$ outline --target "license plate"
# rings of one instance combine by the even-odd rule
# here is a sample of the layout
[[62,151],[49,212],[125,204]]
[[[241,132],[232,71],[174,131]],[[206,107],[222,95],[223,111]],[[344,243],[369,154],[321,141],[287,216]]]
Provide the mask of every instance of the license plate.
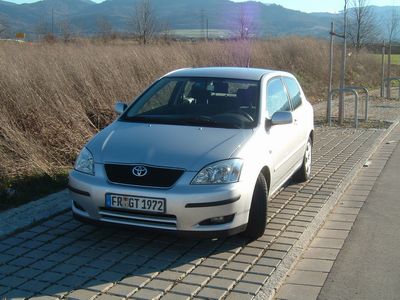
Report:
[[137,196],[124,195],[112,194],[106,194],[106,202],[105,200],[106,207],[113,208],[118,208],[137,211],[142,211],[158,213],[165,213],[166,207],[165,199],[154,198],[150,198]]

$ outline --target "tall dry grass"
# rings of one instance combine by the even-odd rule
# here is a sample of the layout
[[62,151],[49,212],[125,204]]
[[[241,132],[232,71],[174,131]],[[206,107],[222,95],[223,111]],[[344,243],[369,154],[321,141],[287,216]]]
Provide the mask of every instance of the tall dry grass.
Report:
[[[126,42],[116,42],[112,44],[96,44],[88,42],[82,42],[71,44],[43,44],[21,45],[0,44],[0,178],[35,173],[46,173],[51,174],[71,165],[78,151],[89,138],[114,118],[112,109],[114,102],[118,99],[129,102],[150,83],[164,74],[176,68],[200,66],[245,66],[249,63],[254,67],[281,69],[294,73],[300,80],[307,96],[313,100],[325,97],[328,74],[328,43],[320,40],[293,37],[265,41],[180,43],[158,44],[142,46]],[[351,56],[348,66],[348,77],[354,84],[359,83],[370,86],[377,85],[379,77],[379,68],[375,62],[369,60],[366,54]],[[340,64],[335,63],[334,73],[337,79]]]

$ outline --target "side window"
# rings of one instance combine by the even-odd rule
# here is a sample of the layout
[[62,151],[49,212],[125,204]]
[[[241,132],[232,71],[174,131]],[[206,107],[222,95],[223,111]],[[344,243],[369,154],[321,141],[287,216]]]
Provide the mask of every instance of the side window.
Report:
[[267,90],[268,94],[267,99],[267,105],[268,115],[270,119],[274,113],[278,111],[290,111],[290,105],[285,88],[280,78],[272,78],[268,83]]
[[293,109],[293,110],[300,106],[302,101],[301,99],[301,95],[299,87],[297,82],[292,78],[288,77],[284,77],[283,80],[288,90],[289,95],[292,103]]

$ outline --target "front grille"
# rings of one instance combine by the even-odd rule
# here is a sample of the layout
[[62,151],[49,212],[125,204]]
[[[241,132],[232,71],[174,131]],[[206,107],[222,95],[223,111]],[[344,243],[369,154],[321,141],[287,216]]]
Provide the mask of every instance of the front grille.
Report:
[[98,211],[101,216],[101,220],[114,223],[137,226],[157,228],[164,229],[176,229],[176,216],[172,215],[162,214],[156,214],[143,212],[125,211],[120,209],[106,208],[102,208]]
[[141,186],[164,187],[171,187],[180,177],[183,174],[184,170],[154,167],[146,166],[147,170],[147,174],[142,177],[138,177],[133,174],[133,168],[137,165],[125,165],[109,164],[105,164],[105,170],[108,178],[111,182],[116,183],[124,184]]

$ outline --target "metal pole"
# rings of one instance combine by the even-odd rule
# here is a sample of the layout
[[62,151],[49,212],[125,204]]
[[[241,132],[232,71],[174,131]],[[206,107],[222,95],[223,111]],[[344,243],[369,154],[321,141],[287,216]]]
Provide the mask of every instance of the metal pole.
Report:
[[206,18],[206,41],[208,41],[209,35],[209,27],[208,18]]
[[381,68],[381,88],[380,95],[383,99],[384,95],[384,91],[385,85],[384,79],[385,75],[385,64],[384,62],[386,49],[385,48],[385,41],[383,41],[382,47],[382,51]]
[[[391,41],[389,42],[388,55],[388,63],[387,78],[390,78],[391,76]],[[387,84],[387,95],[386,93],[387,98],[391,98],[391,81],[388,81]]]
[[342,61],[341,67],[340,84],[339,107],[339,124],[342,125],[344,120],[344,95],[345,79],[346,59],[346,40],[347,20],[347,4],[348,0],[345,0],[344,13],[344,23],[343,38]]
[[331,108],[331,102],[332,98],[330,95],[332,90],[332,86],[333,68],[333,52],[334,32],[334,22],[331,22],[331,26],[330,37],[331,35],[330,42],[330,50],[329,69],[329,81],[328,94],[327,113],[327,121],[331,116],[330,117],[331,112],[330,110]]
[[358,94],[359,93],[355,92],[355,109],[354,113],[355,117],[354,123],[355,121],[354,125],[355,123],[355,128],[358,128],[358,97],[359,99]]

